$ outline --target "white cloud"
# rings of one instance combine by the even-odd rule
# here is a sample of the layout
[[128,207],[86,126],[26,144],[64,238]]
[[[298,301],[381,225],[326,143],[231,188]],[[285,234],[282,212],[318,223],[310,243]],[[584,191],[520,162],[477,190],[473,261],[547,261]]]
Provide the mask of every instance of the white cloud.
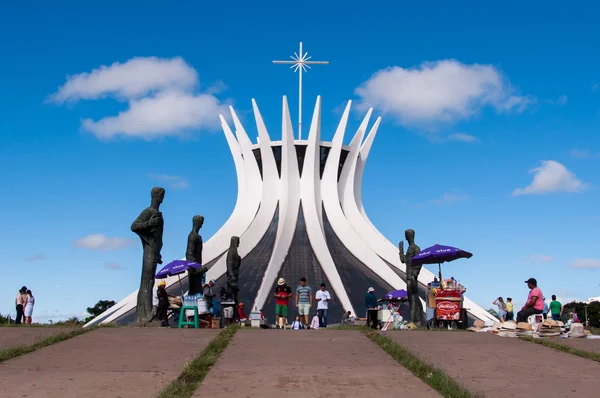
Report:
[[164,174],[148,174],[149,178],[161,183],[165,184],[174,189],[182,189],[189,188],[190,184],[185,178],[179,176],[175,176]]
[[111,96],[127,99],[138,98],[151,92],[172,89],[188,90],[194,88],[198,83],[198,76],[196,71],[188,65],[182,58],[178,57],[171,59],[163,59],[155,57],[133,58],[124,63],[114,63],[108,67],[104,65],[90,72],[67,77],[67,82],[54,94],[49,99],[54,102],[63,102],[71,100],[90,99],[96,99]]
[[115,116],[104,117],[99,120],[84,119],[81,126],[101,139],[108,139],[121,135],[147,139],[149,140],[165,136],[179,136],[193,129],[219,127],[218,115],[225,112],[225,108],[213,94],[217,91],[226,89],[223,83],[219,83],[211,89],[211,93],[200,93],[196,91],[199,85],[197,72],[180,58],[164,59],[153,57],[131,59],[124,63],[115,63],[109,66],[102,66],[89,72],[68,77],[66,83],[48,99],[56,103],[110,97],[127,101],[128,107]]
[[570,267],[576,269],[595,269],[600,268],[600,260],[598,259],[584,258],[578,258],[574,260],[570,263]]
[[459,202],[468,200],[468,196],[464,193],[460,192],[455,192],[453,193],[445,193],[439,198],[431,200],[430,203],[432,203],[438,205],[448,205]]
[[90,250],[103,251],[116,250],[124,248],[132,245],[133,241],[129,239],[114,237],[108,237],[104,235],[100,234],[92,234],[76,240],[73,242],[73,246],[77,248],[84,248]]
[[531,170],[530,173],[535,173],[532,183],[528,186],[524,188],[518,188],[513,191],[513,196],[532,194],[546,194],[556,192],[581,192],[587,189],[588,185],[584,183],[580,180],[562,164],[552,160],[542,161],[541,166]]
[[165,136],[176,136],[189,129],[204,127],[214,128],[220,124],[218,115],[224,112],[224,108],[215,96],[204,94],[197,95],[174,91],[159,93],[155,96],[130,101],[129,108],[115,116],[104,118],[96,122],[90,119],[85,119],[82,124],[83,128],[91,132],[101,139],[110,139],[117,135],[123,135],[143,138],[149,140]]
[[46,260],[46,256],[44,254],[40,253],[32,255],[27,258],[26,257],[26,261],[37,261]]
[[549,255],[539,254],[532,254],[529,259],[530,264],[531,263],[542,263],[551,262],[555,259],[553,257]]
[[467,143],[477,143],[481,141],[476,137],[472,135],[463,133],[453,133],[455,134],[451,134],[448,136],[448,140],[453,141],[459,141]]
[[122,265],[116,262],[108,262],[105,264],[105,268],[111,270],[123,270],[127,268],[120,266]]
[[391,67],[378,71],[368,80],[356,89],[356,94],[361,98],[361,106],[374,106],[384,113],[393,116],[403,125],[431,126],[441,122],[450,122],[467,119],[479,113],[482,108],[489,106],[500,112],[511,111],[520,112],[537,101],[534,97],[518,95],[505,77],[494,66],[474,64],[467,65],[454,60],[444,60],[424,63],[418,67],[406,69],[398,66]]

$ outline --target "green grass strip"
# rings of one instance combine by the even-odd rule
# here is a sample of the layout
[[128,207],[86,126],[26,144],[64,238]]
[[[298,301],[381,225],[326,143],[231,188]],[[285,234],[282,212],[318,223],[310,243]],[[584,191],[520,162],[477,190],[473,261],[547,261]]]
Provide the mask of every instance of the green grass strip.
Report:
[[538,344],[560,351],[595,361],[600,362],[600,353],[590,352],[573,348],[569,346],[555,342],[555,341],[538,338],[533,338],[529,336],[523,336],[519,339],[526,341]]
[[196,389],[206,376],[219,357],[227,347],[230,341],[239,329],[239,326],[230,326],[219,333],[198,356],[187,365],[177,379],[164,388],[159,395],[160,398],[184,398],[191,397]]
[[424,382],[445,397],[452,398],[462,398],[483,397],[483,394],[476,394],[472,393],[460,385],[442,370],[437,367],[427,363],[388,337],[374,330],[366,330],[362,332],[371,340],[377,344],[390,356]]
[[45,347],[67,340],[71,338],[88,332],[95,328],[88,328],[84,329],[82,328],[68,332],[64,332],[51,336],[31,345],[24,345],[15,346],[0,350],[0,363],[32,352]]

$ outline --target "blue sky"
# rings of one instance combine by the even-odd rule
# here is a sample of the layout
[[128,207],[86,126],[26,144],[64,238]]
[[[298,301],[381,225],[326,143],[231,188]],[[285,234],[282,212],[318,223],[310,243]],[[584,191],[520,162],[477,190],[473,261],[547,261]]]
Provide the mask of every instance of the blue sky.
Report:
[[[206,241],[228,217],[237,198],[235,170],[215,113],[232,103],[247,126],[252,126],[250,98],[256,99],[272,136],[279,137],[281,95],[288,95],[293,113],[297,107],[297,78],[284,66],[271,65],[271,59],[286,59],[302,40],[310,56],[330,61],[330,65],[314,67],[305,78],[305,124],[318,94],[323,95],[322,139],[331,139],[343,104],[350,98],[355,102],[352,124],[358,127],[364,106],[373,105],[383,120],[365,172],[362,192],[367,213],[383,234],[396,244],[407,227],[417,230],[417,243],[423,248],[437,243],[453,245],[474,252],[473,258],[446,265],[444,269],[466,285],[472,298],[487,308],[498,295],[512,296],[519,305],[528,294],[523,280],[535,276],[547,297],[553,293],[566,300],[599,296],[597,241],[599,235],[600,103],[600,59],[597,51],[596,4],[569,8],[562,2],[503,2],[500,6],[430,2],[427,6],[374,1],[356,7],[347,2],[304,1],[302,7],[282,2],[231,2],[221,5],[182,1],[173,6],[157,1],[103,2],[100,6],[63,1],[61,8],[41,0],[0,6],[0,145],[1,271],[0,314],[13,310],[14,293],[24,284],[35,291],[38,320],[79,316],[99,299],[121,299],[139,285],[141,248],[128,227],[148,202],[150,187],[162,184],[168,189],[163,208],[166,220],[163,259],[182,258],[193,214],[207,217],[202,233]],[[104,66],[104,73],[84,75]]]

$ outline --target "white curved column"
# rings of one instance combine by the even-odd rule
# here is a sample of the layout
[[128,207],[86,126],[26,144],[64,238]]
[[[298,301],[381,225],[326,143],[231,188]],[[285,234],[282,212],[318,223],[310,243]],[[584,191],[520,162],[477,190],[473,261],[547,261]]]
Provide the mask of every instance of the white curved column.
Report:
[[[284,95],[283,99],[282,122],[282,140],[281,173],[279,196],[279,212],[278,229],[271,257],[252,308],[263,308],[271,292],[273,286],[289,250],[295,233],[300,203],[300,180],[297,157],[294,141],[294,136],[287,99]],[[271,195],[275,196],[272,191]]]
[[[359,260],[381,278],[392,286],[402,286],[404,283],[400,277],[387,266],[353,229],[349,222],[340,205],[340,198],[338,192],[338,171],[343,141],[351,106],[351,100],[347,105],[332,141],[332,146],[328,156],[321,182],[321,189],[324,207],[330,224],[336,235],[347,249]],[[358,130],[365,130],[371,114],[370,110]],[[344,179],[340,178],[340,183],[343,184]],[[345,167],[348,174],[350,169]]]
[[[379,256],[402,271],[406,272],[406,265],[400,262],[398,248],[387,239],[372,223],[366,214],[362,201],[361,185],[365,165],[381,120],[379,117],[361,147],[359,155],[356,161],[355,172],[350,172],[353,165],[346,160],[342,174],[345,179],[345,186],[342,190],[342,205],[347,218],[351,223],[352,227]],[[487,311],[468,298],[464,296],[464,307],[468,309],[470,314],[489,323],[496,321]],[[418,279],[420,283],[426,284],[432,281],[435,275],[423,266]],[[359,144],[362,138],[354,137],[351,147]],[[397,288],[403,288],[407,285],[403,281],[403,285]],[[345,173],[346,167],[350,170]],[[424,306],[424,300],[420,299]]]
[[318,95],[312,119],[301,179],[301,197],[307,232],[312,248],[333,290],[346,311],[355,312],[340,277],[327,245],[322,226],[322,220],[320,216],[322,205],[320,193],[320,131],[321,99]]
[[[239,254],[243,258],[258,244],[266,232],[273,218],[277,205],[277,197],[269,193],[278,192],[278,177],[270,139],[262,118],[254,100],[252,100],[254,113],[259,135],[259,145],[263,166],[263,174],[262,179],[257,162],[252,150],[252,143],[232,106],[230,109],[236,130],[236,134],[241,148],[247,181],[243,224],[248,223],[247,227],[243,229],[243,225],[238,225],[237,234],[233,234],[228,237],[229,243],[231,236],[240,236]],[[207,271],[206,279],[217,279],[226,272],[226,256],[223,256]]]
[[[234,209],[230,216],[220,229],[209,239],[204,243],[203,250],[203,262],[207,263],[213,260],[225,252],[229,248],[230,237],[242,233],[237,231],[246,230],[252,220],[244,216],[248,213],[245,209],[246,201],[246,187],[247,183],[246,170],[240,145],[223,116],[219,115],[226,140],[233,158],[236,172],[238,186],[237,197]],[[117,303],[98,317],[87,323],[84,327],[100,324],[107,324],[117,319],[135,308],[137,304],[137,296],[138,290],[135,291]],[[178,278],[175,277],[166,279],[167,289],[178,283]]]

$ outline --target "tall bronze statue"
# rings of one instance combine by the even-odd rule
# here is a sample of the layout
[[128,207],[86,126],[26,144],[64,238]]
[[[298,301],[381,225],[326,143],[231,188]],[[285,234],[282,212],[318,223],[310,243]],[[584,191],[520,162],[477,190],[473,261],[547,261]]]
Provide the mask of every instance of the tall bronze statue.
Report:
[[231,239],[230,247],[228,252],[226,261],[227,265],[227,283],[229,292],[234,302],[238,305],[238,297],[239,287],[238,282],[239,274],[241,263],[241,258],[238,253],[238,250],[240,238],[236,236],[232,236]]
[[163,243],[163,238],[164,220],[159,208],[164,199],[165,193],[165,189],[161,187],[156,187],[151,190],[151,205],[141,212],[141,213],[131,226],[131,230],[139,236],[141,240],[143,248],[143,259],[140,288],[138,292],[137,301],[137,322],[142,324],[148,322],[152,319],[152,312],[153,302],[152,295],[155,279],[157,264],[162,264],[161,251]]
[[[192,222],[192,229],[188,237],[186,253],[186,260],[195,262],[196,263],[202,265],[202,257],[203,243],[201,235],[199,235],[199,231],[204,222],[204,217],[200,215],[194,215]],[[189,295],[195,295],[203,292],[202,278],[209,268],[203,266],[197,269],[193,268],[188,270],[189,288]]]
[[406,265],[407,291],[410,313],[410,320],[416,325],[423,325],[423,308],[419,298],[418,285],[418,276],[421,270],[422,266],[421,264],[413,264],[412,260],[420,251],[420,247],[416,245],[414,241],[415,235],[415,231],[411,229],[407,229],[405,232],[405,238],[409,245],[405,255],[404,250],[404,242],[400,240],[399,247],[399,253],[401,262]]

